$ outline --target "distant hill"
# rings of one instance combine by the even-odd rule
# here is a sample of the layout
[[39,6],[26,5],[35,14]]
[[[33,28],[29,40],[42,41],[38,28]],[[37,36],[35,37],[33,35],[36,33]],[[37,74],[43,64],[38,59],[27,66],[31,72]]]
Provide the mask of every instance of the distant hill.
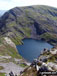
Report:
[[24,38],[32,38],[41,39],[46,41],[52,43],[52,44],[57,43],[57,9],[52,7],[47,6],[43,6],[37,5],[39,6],[35,6],[23,7],[16,7],[6,12],[0,19],[0,33],[3,35],[9,36],[16,44],[19,42],[20,42],[20,45],[22,40]]

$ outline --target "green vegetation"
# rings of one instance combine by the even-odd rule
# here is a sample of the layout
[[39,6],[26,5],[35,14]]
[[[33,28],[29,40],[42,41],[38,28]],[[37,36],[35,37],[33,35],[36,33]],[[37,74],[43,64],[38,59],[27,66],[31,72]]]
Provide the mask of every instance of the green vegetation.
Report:
[[[11,56],[13,58],[17,58],[22,59],[22,58],[19,54],[16,48],[13,47],[6,43],[3,37],[2,36],[2,40],[0,37],[1,42],[0,49],[0,56]],[[0,59],[2,61],[7,61],[7,62],[11,60],[3,58],[2,60]]]
[[31,33],[31,29],[27,27],[23,27],[25,28],[20,28],[21,31],[23,31],[24,35],[28,37],[30,37]]
[[35,68],[31,67],[31,69],[29,69],[25,70],[25,71],[22,76],[32,76],[30,75],[34,76],[37,76],[37,72]]
[[52,38],[52,34],[48,33],[45,33],[41,35],[41,37],[47,40],[51,39]]
[[44,40],[49,41],[49,39],[51,43],[51,40],[57,41],[57,35],[55,34],[49,33],[47,32],[43,34],[39,37],[46,39]]
[[8,51],[8,55],[9,55],[14,58],[22,58],[18,53],[18,51],[14,48],[10,46],[7,44],[6,46]]
[[0,76],[5,76],[5,73],[0,73]]
[[17,45],[21,45],[23,43],[21,39],[19,38],[21,37],[15,37],[10,39]]
[[7,24],[9,28],[10,25],[11,27],[16,26],[16,25],[15,21],[10,22],[12,23]]
[[0,40],[0,45],[2,42],[0,38]]
[[51,56],[48,60],[48,62],[57,62],[57,54],[55,55],[51,55]]
[[20,66],[22,67],[26,67],[28,65],[21,63]]
[[0,66],[0,70],[3,70],[5,68],[2,66]]

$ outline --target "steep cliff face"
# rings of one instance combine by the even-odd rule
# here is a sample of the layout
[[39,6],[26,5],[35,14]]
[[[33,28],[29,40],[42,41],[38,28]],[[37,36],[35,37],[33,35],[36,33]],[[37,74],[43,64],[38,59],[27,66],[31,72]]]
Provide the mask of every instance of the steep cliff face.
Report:
[[28,37],[29,38],[33,38],[45,40],[51,43],[57,43],[57,9],[52,7],[46,6],[31,6],[27,7],[17,7],[10,10],[5,13],[0,19],[0,34],[8,36],[9,36],[17,45],[19,41],[19,44],[21,44],[21,40],[24,38]]

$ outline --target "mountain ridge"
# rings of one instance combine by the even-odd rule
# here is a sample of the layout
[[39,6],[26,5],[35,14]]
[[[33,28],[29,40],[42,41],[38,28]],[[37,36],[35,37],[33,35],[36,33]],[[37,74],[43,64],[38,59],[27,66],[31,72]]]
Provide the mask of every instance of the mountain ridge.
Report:
[[[10,10],[5,13],[0,19],[0,33],[3,33],[1,34],[6,33],[4,34],[12,38],[13,37],[14,38],[18,38],[19,41],[22,41],[23,38],[27,38],[26,37],[39,39],[39,38],[43,40],[45,40],[51,43],[55,43],[56,42],[57,44],[57,39],[56,40],[55,35],[57,37],[57,30],[56,32],[57,26],[57,9],[52,7],[46,6],[42,6],[38,5],[40,6],[36,6],[22,7],[17,7]],[[16,42],[14,39],[12,40]],[[19,35],[19,39],[18,37]]]

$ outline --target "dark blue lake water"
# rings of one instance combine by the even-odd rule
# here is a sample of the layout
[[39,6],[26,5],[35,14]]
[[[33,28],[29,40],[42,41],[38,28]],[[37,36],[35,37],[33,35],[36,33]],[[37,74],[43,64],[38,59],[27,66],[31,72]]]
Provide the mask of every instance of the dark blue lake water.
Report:
[[31,39],[25,39],[23,40],[24,44],[22,45],[17,45],[17,50],[18,48],[19,53],[22,57],[28,61],[32,62],[33,60],[33,59],[37,58],[40,54],[40,53],[44,48],[48,48],[49,49],[53,47],[53,46],[48,43],[44,41]]

